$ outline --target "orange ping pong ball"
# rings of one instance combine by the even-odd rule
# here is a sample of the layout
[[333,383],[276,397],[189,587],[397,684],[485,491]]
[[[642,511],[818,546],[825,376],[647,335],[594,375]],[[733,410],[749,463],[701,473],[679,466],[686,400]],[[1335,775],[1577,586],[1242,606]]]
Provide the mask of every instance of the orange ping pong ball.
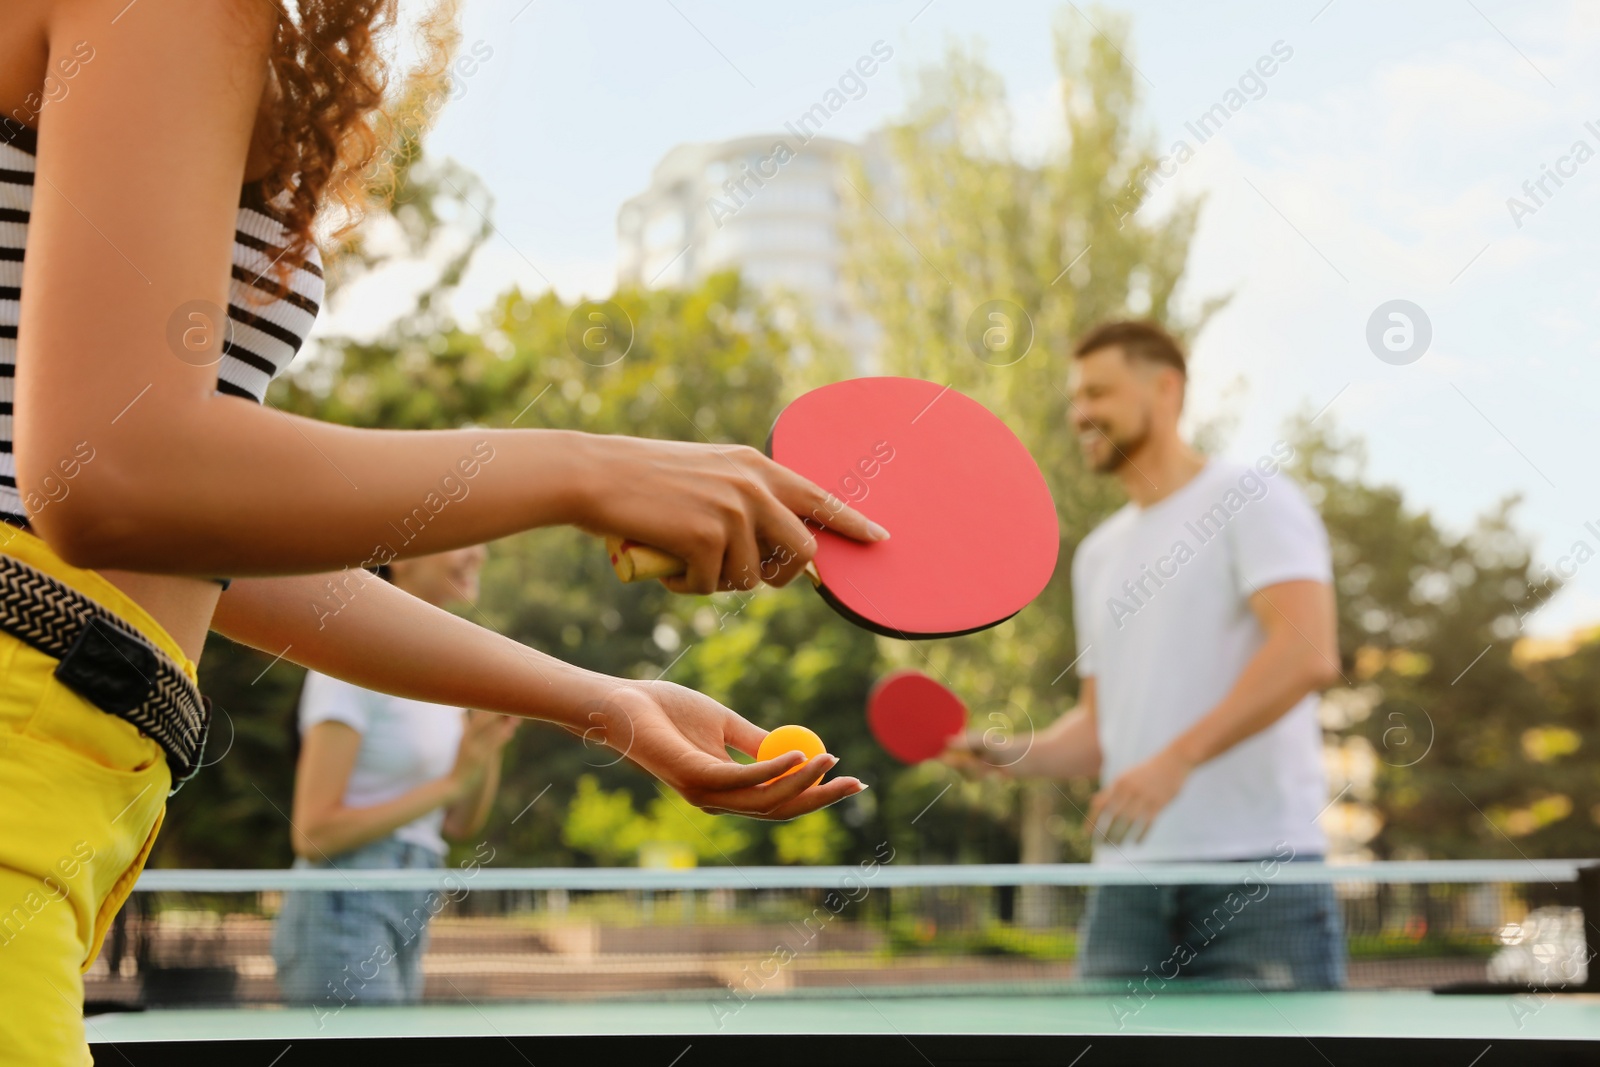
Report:
[[[819,735],[806,727],[797,725],[785,725],[772,730],[761,743],[758,749],[757,760],[761,761],[776,758],[792,751],[800,751],[809,760],[827,751]],[[801,764],[770,780],[775,781],[799,771],[805,764]],[[816,781],[820,781],[822,775],[818,774]]]

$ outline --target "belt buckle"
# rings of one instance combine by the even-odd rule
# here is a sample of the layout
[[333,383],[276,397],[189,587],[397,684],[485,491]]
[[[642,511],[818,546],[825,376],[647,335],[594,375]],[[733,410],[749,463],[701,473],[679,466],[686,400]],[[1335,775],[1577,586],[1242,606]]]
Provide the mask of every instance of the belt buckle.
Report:
[[[91,614],[57,665],[54,674],[59,681],[101,710],[125,719],[157,690],[154,677],[161,671],[157,652],[137,637]],[[181,743],[183,724],[177,723],[177,738],[169,743],[156,738],[165,752],[173,783],[168,795],[172,796],[199,771],[211,720],[210,699],[201,695],[202,706],[199,737],[187,766],[175,759],[168,744]]]
[[91,615],[55,668],[54,677],[101,709],[115,715],[124,716],[142,703],[153,689],[153,675],[159,670],[155,652],[141,640]]

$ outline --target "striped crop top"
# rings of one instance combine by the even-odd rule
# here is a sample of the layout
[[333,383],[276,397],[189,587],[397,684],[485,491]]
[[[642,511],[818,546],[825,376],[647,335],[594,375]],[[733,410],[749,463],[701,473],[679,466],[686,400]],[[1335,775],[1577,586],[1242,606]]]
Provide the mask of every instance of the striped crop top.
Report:
[[[295,264],[289,274],[290,292],[282,294],[272,267],[283,254],[288,232],[264,198],[259,183],[248,183],[241,192],[233,251],[228,313],[230,327],[218,368],[217,392],[262,403],[271,380],[291,363],[311,328],[325,292],[320,258],[314,245],[310,247],[309,261]],[[27,527],[27,512],[18,492],[12,442],[14,382],[23,265],[31,209],[37,151],[37,131],[8,120],[0,123],[0,521]]]

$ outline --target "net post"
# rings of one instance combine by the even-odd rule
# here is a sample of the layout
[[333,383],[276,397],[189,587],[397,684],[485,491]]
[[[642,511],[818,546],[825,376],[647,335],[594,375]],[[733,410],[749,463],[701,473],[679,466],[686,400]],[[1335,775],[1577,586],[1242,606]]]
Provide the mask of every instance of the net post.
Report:
[[1582,988],[1588,992],[1600,992],[1600,863],[1592,863],[1579,867],[1578,874],[1579,903],[1583,918],[1587,959],[1586,978]]

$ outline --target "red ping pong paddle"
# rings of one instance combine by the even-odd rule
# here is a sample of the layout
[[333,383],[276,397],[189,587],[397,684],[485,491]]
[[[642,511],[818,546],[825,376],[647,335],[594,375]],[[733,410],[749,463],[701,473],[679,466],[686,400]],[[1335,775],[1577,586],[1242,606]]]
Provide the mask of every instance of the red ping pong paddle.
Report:
[[[908,377],[865,377],[829,384],[800,396],[781,411],[766,444],[767,454],[890,530],[891,539],[867,545],[821,527],[809,574],[823,598],[843,616],[874,633],[906,639],[946,637],[979,631],[1005,621],[1032,601],[1051,579],[1058,558],[1059,534],[1053,497],[1033,458],[1004,422],[976,401],[947,386]],[[683,562],[652,547],[612,538],[607,541],[614,569],[625,582],[684,573]],[[826,527],[828,514],[805,516],[811,526]]]
[[886,675],[875,684],[868,698],[867,717],[870,731],[886,752],[903,763],[914,764],[936,757],[967,728],[968,709],[956,694],[932,678],[912,670],[903,670]]

